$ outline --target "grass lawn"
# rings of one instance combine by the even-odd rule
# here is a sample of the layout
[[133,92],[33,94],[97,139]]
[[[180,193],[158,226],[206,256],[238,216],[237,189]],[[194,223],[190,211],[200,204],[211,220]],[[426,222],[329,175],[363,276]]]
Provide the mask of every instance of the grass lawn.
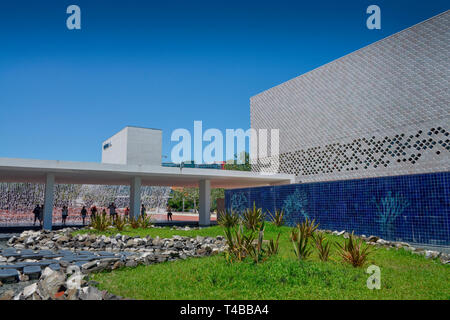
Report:
[[[297,261],[293,251],[293,247],[289,239],[289,227],[278,228],[270,224],[266,224],[265,239],[275,238],[278,232],[282,232],[280,239],[280,253],[263,263],[255,264],[249,261],[240,263],[227,264],[223,255],[201,258],[196,258],[133,268],[123,268],[118,270],[92,275],[92,279],[99,282],[99,288],[107,290],[114,294],[136,299],[322,299],[450,299],[450,266],[441,264],[436,260],[428,260],[423,257],[401,250],[380,248],[374,249],[367,265],[363,268],[354,268],[341,262],[336,247],[332,246],[331,261],[325,262],[319,261],[315,250],[307,261]],[[166,229],[143,229],[127,230],[120,233],[129,235],[170,237],[174,235],[187,236],[210,236],[223,235],[223,229],[217,226],[199,230],[183,231]],[[375,264],[381,268],[381,290],[369,290],[366,286],[368,275],[364,272],[369,264]],[[326,234],[327,240],[343,242],[343,238]],[[108,234],[117,234],[114,230]]]
[[151,228],[141,229],[143,228],[134,229],[127,225],[121,232],[116,229],[109,229],[103,232],[95,231],[97,230],[83,229],[79,230],[73,233],[76,234],[86,234],[86,233],[102,235],[103,234],[109,236],[114,236],[118,233],[123,235],[144,237],[148,235],[154,238],[154,237],[158,236],[161,238],[169,238],[175,235],[185,236],[190,237],[195,237],[198,235],[206,237],[206,236],[215,237],[218,235],[224,235],[223,229],[218,226],[209,227],[196,230],[190,230],[188,231],[171,229],[170,227],[158,228]]

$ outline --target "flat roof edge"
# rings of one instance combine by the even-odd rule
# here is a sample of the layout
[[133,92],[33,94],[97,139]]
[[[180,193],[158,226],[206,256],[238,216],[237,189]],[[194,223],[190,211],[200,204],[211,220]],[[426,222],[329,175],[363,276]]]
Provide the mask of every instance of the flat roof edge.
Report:
[[56,173],[63,171],[103,172],[108,173],[144,175],[148,174],[182,176],[188,178],[188,177],[203,176],[207,179],[224,178],[264,179],[276,181],[285,180],[294,181],[294,175],[282,174],[265,174],[249,171],[223,170],[194,168],[183,168],[183,169],[151,165],[133,165],[111,164],[92,162],[75,162],[55,160],[23,159],[19,158],[0,158],[0,170],[3,168],[10,168],[16,170],[39,170],[43,172]]
[[163,131],[162,129],[154,128],[149,128],[140,126],[136,126],[128,125],[122,128],[122,129],[115,133],[111,136],[103,140],[102,144],[106,143],[106,142],[125,130],[129,128],[143,129],[147,130],[158,131],[162,132]]

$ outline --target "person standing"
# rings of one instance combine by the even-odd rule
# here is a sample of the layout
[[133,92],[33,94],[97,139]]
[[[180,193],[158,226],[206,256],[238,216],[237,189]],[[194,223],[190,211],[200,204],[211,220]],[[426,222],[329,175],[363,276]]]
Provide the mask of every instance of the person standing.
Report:
[[91,222],[96,216],[98,211],[96,206],[95,205],[90,209],[91,215]]
[[114,221],[116,217],[116,207],[114,203],[111,203],[109,207],[108,207],[110,215],[110,216]]
[[172,219],[172,215],[171,208],[169,205],[167,208],[167,220],[169,221],[173,221]]
[[62,211],[62,222],[63,226],[66,226],[66,221],[68,214],[68,210],[67,206],[63,206],[61,213]]
[[35,225],[36,221],[39,221],[39,225],[40,223],[40,205],[37,204],[33,211],[34,217],[33,227]]
[[82,220],[83,226],[85,225],[85,221],[87,213],[87,211],[85,207],[86,206],[83,206],[80,213],[81,213]]
[[141,207],[141,215],[144,219],[146,215],[146,210],[144,204],[142,204]]
[[128,206],[127,206],[124,211],[125,218],[127,218],[128,220],[129,216],[130,210]]

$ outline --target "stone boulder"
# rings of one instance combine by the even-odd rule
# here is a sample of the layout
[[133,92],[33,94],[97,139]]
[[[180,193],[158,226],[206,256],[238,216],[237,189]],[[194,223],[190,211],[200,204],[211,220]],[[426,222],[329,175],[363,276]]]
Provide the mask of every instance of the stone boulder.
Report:
[[53,299],[58,292],[65,290],[66,286],[66,278],[64,273],[52,270],[49,268],[47,268],[51,270],[46,272],[46,276],[39,281],[38,288],[39,292],[41,296],[44,300]]

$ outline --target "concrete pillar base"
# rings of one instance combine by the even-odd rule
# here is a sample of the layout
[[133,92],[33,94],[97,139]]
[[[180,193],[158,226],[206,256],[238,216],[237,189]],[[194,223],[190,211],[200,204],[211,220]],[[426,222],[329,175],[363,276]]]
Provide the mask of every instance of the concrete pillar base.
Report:
[[202,226],[209,226],[211,225],[210,216],[210,192],[211,194],[210,180],[201,180],[199,183],[199,225]]
[[52,174],[47,174],[46,177],[44,205],[43,222],[43,228],[46,230],[52,230],[52,217],[54,201],[54,192],[55,176]]
[[141,200],[141,178],[139,177],[135,177],[131,179],[130,190],[130,217],[138,218],[140,214]]

